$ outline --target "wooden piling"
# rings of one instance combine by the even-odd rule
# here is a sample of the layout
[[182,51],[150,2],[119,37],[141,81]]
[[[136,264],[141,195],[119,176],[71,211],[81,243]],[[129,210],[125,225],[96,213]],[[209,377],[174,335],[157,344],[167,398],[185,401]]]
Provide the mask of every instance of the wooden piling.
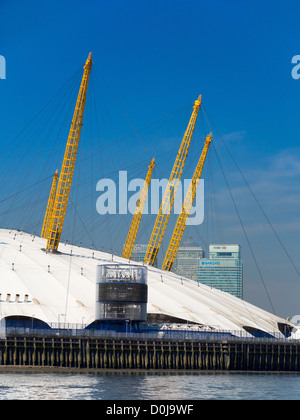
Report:
[[281,371],[300,372],[300,342],[286,342],[246,340],[211,341],[207,340],[181,340],[173,341],[162,339],[157,339],[109,338],[94,337],[82,338],[74,337],[16,336],[0,340],[0,367],[8,366],[57,368],[105,370],[109,369],[118,370],[135,370],[214,371]]

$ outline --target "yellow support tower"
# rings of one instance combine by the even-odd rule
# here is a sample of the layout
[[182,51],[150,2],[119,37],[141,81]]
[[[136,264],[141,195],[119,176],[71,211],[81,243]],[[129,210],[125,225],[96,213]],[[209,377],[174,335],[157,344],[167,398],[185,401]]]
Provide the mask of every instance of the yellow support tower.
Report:
[[54,204],[56,195],[58,179],[59,176],[58,171],[57,169],[53,178],[53,181],[51,189],[47,207],[43,224],[41,236],[42,238],[47,239],[50,224],[50,220],[53,212]]
[[124,247],[122,255],[123,258],[130,259],[135,242],[141,220],[144,208],[153,171],[155,164],[155,159],[153,158],[149,166],[148,171],[140,197],[137,203],[137,205],[132,221],[127,237]]
[[212,138],[212,134],[211,132],[207,138],[201,155],[192,179],[192,180],[185,198],[181,213],[178,218],[166,255],[163,264],[162,269],[167,271],[171,271],[173,265],[185,230],[188,217],[189,217],[196,194],[199,183],[207,155],[208,151]]
[[77,154],[81,131],[89,81],[92,65],[92,53],[90,53],[84,67],[84,72],[78,96],[67,143],[63,162],[58,184],[54,205],[47,237],[47,242],[46,251],[55,252],[57,251],[60,241],[68,203]]
[[176,195],[183,171],[187,155],[197,119],[202,100],[202,96],[201,94],[194,104],[193,112],[179,150],[172,170],[168,185],[164,194],[160,209],[158,214],[156,220],[148,246],[144,262],[145,264],[154,265],[165,233]]

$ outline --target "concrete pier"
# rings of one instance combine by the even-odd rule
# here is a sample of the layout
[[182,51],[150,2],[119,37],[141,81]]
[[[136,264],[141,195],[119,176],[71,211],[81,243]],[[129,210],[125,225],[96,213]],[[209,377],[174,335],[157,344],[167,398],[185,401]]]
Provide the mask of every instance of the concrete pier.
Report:
[[23,367],[85,369],[104,370],[108,369],[143,370],[231,371],[275,371],[296,372],[300,371],[300,344],[293,342],[276,342],[252,340],[207,341],[182,340],[172,341],[164,339],[151,339],[143,340],[128,338],[63,337],[55,336],[51,337],[39,336],[12,336],[0,341],[0,367],[8,366]]

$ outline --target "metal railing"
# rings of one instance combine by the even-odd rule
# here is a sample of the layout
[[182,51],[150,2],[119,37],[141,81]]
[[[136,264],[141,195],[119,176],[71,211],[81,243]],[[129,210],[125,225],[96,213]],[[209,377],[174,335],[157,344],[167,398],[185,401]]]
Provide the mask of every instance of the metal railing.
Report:
[[193,331],[183,330],[177,330],[166,329],[136,332],[129,331],[120,332],[109,330],[87,329],[80,324],[56,324],[48,328],[35,328],[34,325],[30,327],[10,326],[6,325],[4,329],[2,325],[0,332],[0,338],[3,339],[10,336],[26,336],[30,335],[34,336],[59,337],[116,338],[121,338],[145,340],[150,339],[201,341],[201,340],[210,341],[263,341],[272,342],[276,341],[285,342],[299,342],[299,340],[295,340],[280,333],[281,332],[265,333],[261,332],[261,336],[255,336],[243,330],[234,331],[224,330],[214,330],[210,331],[200,330]]

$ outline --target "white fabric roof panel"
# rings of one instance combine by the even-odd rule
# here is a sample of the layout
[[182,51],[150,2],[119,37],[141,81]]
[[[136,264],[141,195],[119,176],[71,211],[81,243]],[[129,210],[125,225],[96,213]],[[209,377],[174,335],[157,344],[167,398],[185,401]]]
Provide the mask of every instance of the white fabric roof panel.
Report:
[[[83,323],[88,324],[95,320],[96,266],[102,264],[119,263],[128,263],[127,260],[98,251],[62,244],[59,248],[60,253],[56,254],[47,253],[43,250],[47,244],[45,240],[25,233],[0,229],[0,319],[14,315],[33,317],[48,323],[66,322],[79,324]],[[171,273],[157,269],[153,267],[148,267],[148,313],[165,315],[225,330],[239,330],[246,326],[272,333],[278,331],[278,323],[293,325],[280,318],[229,294]],[[28,303],[24,302],[24,296],[28,294]],[[7,294],[10,294],[10,302],[6,302]],[[20,295],[17,303],[16,295]]]

